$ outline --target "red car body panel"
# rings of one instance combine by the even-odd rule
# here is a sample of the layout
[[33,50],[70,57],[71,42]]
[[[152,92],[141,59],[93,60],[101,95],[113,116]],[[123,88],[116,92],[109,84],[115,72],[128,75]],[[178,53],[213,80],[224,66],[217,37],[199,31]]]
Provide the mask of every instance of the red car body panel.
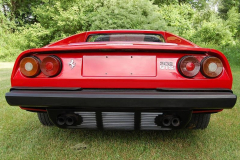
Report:
[[[138,109],[131,108],[139,105],[148,112],[151,110],[166,110],[170,109],[172,114],[187,115],[182,127],[187,124],[192,114],[201,113],[212,113],[219,112],[226,108],[232,108],[236,101],[236,97],[231,92],[233,78],[229,64],[224,54],[214,49],[202,48],[191,42],[185,39],[170,33],[162,31],[130,30],[108,30],[104,31],[91,31],[78,34],[66,38],[41,48],[28,50],[21,53],[16,60],[11,77],[11,82],[12,88],[21,91],[5,94],[9,99],[9,104],[17,105],[14,101],[22,101],[21,92],[27,96],[33,99],[31,103],[23,102],[22,109],[31,111],[44,112],[48,111],[53,122],[58,113],[52,107],[56,107],[56,103],[64,109],[65,101],[57,98],[62,95],[69,101],[79,101],[71,103],[70,108],[72,113],[73,107],[78,108],[78,103],[84,110],[88,110],[87,105],[94,110],[94,105],[98,105],[98,109],[103,113],[103,110],[115,110],[113,107],[114,103],[113,99],[119,100],[119,106],[124,105],[128,106],[120,97],[129,101],[129,107],[137,113]],[[194,56],[200,63],[206,56],[214,56],[221,60],[223,67],[221,74],[215,78],[209,78],[203,75],[200,70],[195,77],[189,78],[182,75],[179,71],[179,62],[183,56]],[[52,55],[57,56],[61,61],[62,67],[61,71],[57,76],[49,77],[41,73],[34,77],[27,77],[22,74],[20,70],[20,63],[23,58],[29,56],[35,56],[41,61],[46,57]],[[105,42],[87,42],[89,36],[98,34],[151,34],[162,35],[166,43],[148,42],[111,41]],[[189,107],[183,108],[184,104],[189,102],[194,103],[195,98],[201,104],[195,105],[198,107],[191,107],[191,103],[186,105]],[[81,88],[84,92],[79,92],[65,91],[64,88],[68,90],[70,88]],[[45,98],[46,102],[49,98],[55,103],[47,102],[43,105],[40,98]],[[153,102],[152,107],[148,108],[148,102]],[[164,90],[164,93],[158,93],[154,91],[159,90]],[[223,100],[223,106],[218,108],[221,100]],[[40,105],[34,102],[36,97]],[[213,103],[213,107],[209,106],[205,107],[205,104],[209,105]],[[178,92],[183,90],[183,97]],[[138,90],[147,90],[142,92],[136,93]],[[106,103],[107,108],[103,105],[98,103]],[[187,109],[186,114],[182,113],[183,110]],[[104,89],[114,89],[112,92]],[[44,91],[38,91],[41,87]],[[165,94],[168,88],[170,92]],[[93,98],[93,104],[89,98]],[[61,127],[55,121],[54,124]],[[72,67],[70,62],[75,63]],[[180,111],[175,108],[181,107]],[[124,93],[121,91],[118,89],[123,89]],[[193,97],[188,99],[188,95]],[[158,102],[163,103],[158,106]],[[129,97],[123,94],[129,94]],[[54,94],[53,98],[50,93]],[[224,102],[225,95],[227,98]],[[203,89],[205,93],[201,93]],[[159,98],[159,102],[155,98]],[[205,102],[201,101],[201,97]],[[34,92],[27,92],[30,90]]]
[[[153,74],[150,76],[135,76],[134,74],[138,72],[138,67],[134,73],[135,70],[129,71],[129,76],[123,75],[124,76],[100,75],[96,74],[91,76],[85,74],[89,74],[85,68],[83,69],[84,60],[83,56],[90,58],[97,55],[100,57],[111,57],[111,54],[102,54],[98,52],[93,52],[91,53],[73,53],[67,54],[63,53],[55,54],[61,58],[63,65],[62,72],[58,76],[54,77],[47,77],[42,73],[36,77],[32,78],[25,77],[20,71],[19,66],[15,66],[14,69],[15,73],[13,73],[12,80],[12,87],[23,87],[27,86],[32,87],[70,87],[93,88],[159,88],[222,88],[231,89],[232,83],[232,75],[227,72],[227,69],[224,69],[222,74],[217,78],[211,79],[204,77],[199,71],[198,75],[193,78],[186,78],[179,74],[176,69],[172,71],[166,70],[161,70],[160,67],[155,65],[156,64],[160,64],[160,60],[164,62],[167,60],[174,63],[175,67],[179,59],[183,56],[188,54],[166,54],[162,53],[159,55],[149,53],[148,56],[152,55],[156,62],[154,63],[155,66],[153,71],[152,68],[145,68],[150,70],[147,72]],[[128,57],[137,57],[142,54],[136,53],[131,53],[131,54],[123,52],[114,52],[114,55],[128,55]],[[72,69],[69,67],[69,63],[73,58],[77,66]],[[53,54],[36,54],[40,59]],[[193,54],[201,60],[205,56],[200,54]],[[102,74],[106,72],[114,72],[115,69],[108,68],[110,69],[103,71]],[[102,64],[102,69],[110,67],[108,64]],[[96,65],[94,61],[92,65],[87,59],[88,65],[92,66]],[[146,56],[145,52],[142,56]],[[118,67],[119,64],[115,66]],[[15,71],[15,67],[17,68]],[[151,73],[154,71],[155,73]],[[131,75],[131,71],[133,74]]]
[[[147,31],[125,30],[115,30],[111,31],[92,31],[79,34],[70,37],[44,47],[45,48],[27,50],[18,56],[13,70],[11,79],[12,81],[12,87],[28,86],[37,87],[47,86],[60,87],[71,87],[94,88],[164,88],[226,88],[231,89],[232,83],[232,76],[229,64],[225,56],[220,52],[216,50],[201,48],[191,42],[170,33],[161,31]],[[102,56],[113,56],[111,55],[118,56],[116,55],[123,56],[155,56],[156,64],[158,64],[162,61],[169,61],[174,63],[176,68],[179,59],[185,55],[192,55],[197,56],[200,61],[204,56],[209,55],[216,56],[222,60],[224,67],[224,71],[218,78],[212,79],[206,78],[199,73],[197,76],[191,79],[183,77],[175,70],[170,72],[167,70],[160,70],[159,66],[156,65],[156,72],[155,76],[148,77],[142,76],[135,76],[138,71],[137,67],[134,74],[127,76],[102,76],[98,75],[88,76],[84,76],[82,66],[85,62],[83,57]],[[54,55],[60,56],[64,66],[61,73],[56,77],[48,78],[42,74],[41,74],[35,78],[28,78],[22,75],[19,70],[19,64],[21,59],[29,55],[36,55],[41,59],[49,55]],[[166,42],[175,43],[179,45],[168,45],[153,43],[129,42],[124,42],[125,45],[121,45],[123,42],[80,43],[78,42],[85,42],[88,36],[94,34],[100,34],[109,33],[141,33],[162,34],[166,40]],[[70,59],[74,59],[77,65],[72,71],[70,67],[67,67]],[[140,65],[137,60],[130,65]],[[154,71],[146,68],[146,72],[150,73]],[[101,65],[106,65],[105,67],[109,67],[104,63]],[[66,79],[69,83],[64,83]],[[76,43],[73,45],[68,45],[72,43]],[[115,65],[118,67],[122,64]],[[107,71],[111,72],[111,68]],[[116,72],[113,68],[112,72]],[[93,66],[91,63],[89,66]]]

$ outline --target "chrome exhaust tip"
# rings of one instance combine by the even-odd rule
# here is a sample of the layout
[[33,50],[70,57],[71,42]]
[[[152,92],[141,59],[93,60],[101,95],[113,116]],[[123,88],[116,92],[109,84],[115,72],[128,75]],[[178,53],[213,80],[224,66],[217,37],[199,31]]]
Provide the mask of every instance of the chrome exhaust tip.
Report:
[[75,122],[75,118],[71,116],[68,116],[66,119],[66,124],[70,126],[74,124]]
[[171,123],[172,123],[173,126],[176,127],[180,125],[180,121],[179,118],[173,118]]
[[165,126],[170,126],[171,124],[171,119],[169,118],[165,118],[162,120],[162,124]]
[[57,118],[57,124],[60,125],[64,125],[66,121],[66,118],[63,116],[61,116]]

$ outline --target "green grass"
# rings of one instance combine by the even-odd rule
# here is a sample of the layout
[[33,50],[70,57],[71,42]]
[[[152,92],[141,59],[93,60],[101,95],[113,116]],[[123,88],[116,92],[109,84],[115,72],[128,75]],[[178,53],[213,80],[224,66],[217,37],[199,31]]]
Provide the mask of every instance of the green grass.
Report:
[[[5,100],[4,94],[9,91],[10,85],[10,79],[11,69],[0,69],[0,155],[1,159],[89,159],[240,159],[240,102],[238,101],[235,107],[230,110],[225,110],[220,113],[212,115],[209,127],[205,130],[188,130],[166,131],[96,131],[74,130],[66,130],[55,127],[45,127],[40,124],[35,113],[27,112],[22,110],[17,107],[10,107]],[[240,96],[240,67],[232,66],[234,81],[233,89],[234,93]],[[80,143],[85,143],[88,147],[83,150],[75,150],[70,148]]]

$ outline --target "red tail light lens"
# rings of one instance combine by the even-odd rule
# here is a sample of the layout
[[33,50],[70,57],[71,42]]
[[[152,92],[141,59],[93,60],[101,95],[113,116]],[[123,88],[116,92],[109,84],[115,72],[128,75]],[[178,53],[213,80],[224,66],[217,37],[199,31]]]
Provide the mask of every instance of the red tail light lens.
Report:
[[200,63],[197,58],[196,58],[192,56],[185,56],[181,58],[178,64],[178,68],[180,73],[184,76],[190,78],[196,76],[200,70]]
[[202,61],[202,70],[201,70],[203,75],[209,78],[214,78],[218,76],[222,73],[223,67],[222,61],[218,58],[216,57],[212,57],[208,56],[210,57],[205,57]]
[[30,57],[26,57],[21,60],[20,65],[20,70],[22,74],[28,77],[32,77],[37,76],[40,72],[40,60],[36,57],[32,56]]
[[59,58],[56,56],[47,56],[49,57],[45,57],[42,61],[40,68],[43,73],[44,74],[49,77],[55,76],[59,74],[61,70],[62,66],[62,64],[60,58]]

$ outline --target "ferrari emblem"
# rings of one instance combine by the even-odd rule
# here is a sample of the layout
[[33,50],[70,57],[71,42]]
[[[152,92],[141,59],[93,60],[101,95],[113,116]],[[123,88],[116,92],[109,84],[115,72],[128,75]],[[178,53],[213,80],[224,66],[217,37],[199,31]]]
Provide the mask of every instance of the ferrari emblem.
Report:
[[73,59],[72,59],[69,64],[69,65],[71,68],[72,70],[76,65],[76,64]]

